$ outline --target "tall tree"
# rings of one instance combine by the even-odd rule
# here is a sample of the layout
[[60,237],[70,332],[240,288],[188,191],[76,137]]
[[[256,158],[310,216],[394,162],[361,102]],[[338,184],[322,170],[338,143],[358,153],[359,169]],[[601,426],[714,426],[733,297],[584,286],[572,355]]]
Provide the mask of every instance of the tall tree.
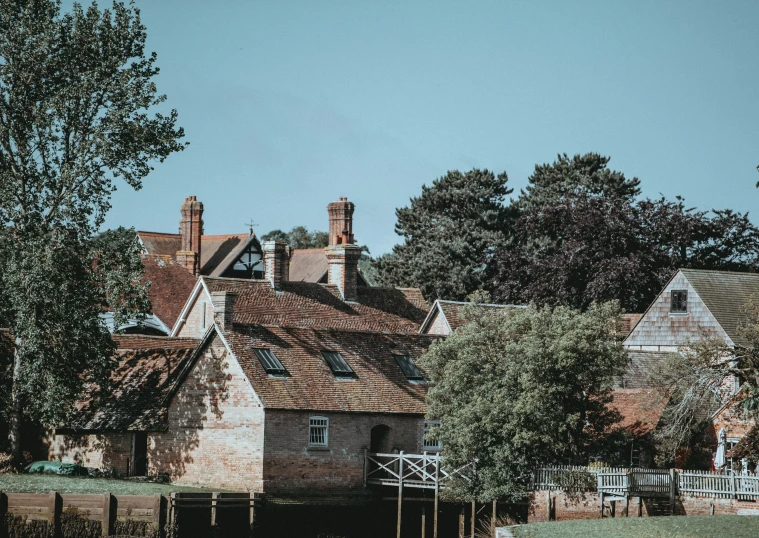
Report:
[[[103,241],[92,240],[110,207],[110,197],[119,179],[138,190],[154,163],[183,148],[183,130],[176,127],[177,113],[173,110],[166,115],[152,111],[167,99],[158,93],[153,80],[158,73],[155,54],[145,54],[146,32],[137,9],[115,1],[111,10],[74,4],[70,12],[62,14],[60,0],[0,0],[0,224],[0,326],[9,327],[16,339],[13,368],[10,442],[15,455],[20,450],[19,425],[24,414],[52,425],[62,418],[87,381],[105,381],[110,368],[113,344],[99,314],[105,299],[121,314],[144,303],[144,291],[133,266],[121,264],[135,253],[122,245],[114,251]],[[122,278],[106,276],[118,268]]]
[[617,335],[618,304],[593,305],[585,314],[564,307],[512,309],[496,315],[472,309],[466,314],[468,322],[443,341],[435,343],[420,361],[432,383],[428,395],[428,416],[442,421],[433,434],[444,446],[446,467],[454,469],[476,462],[467,472],[473,481],[456,483],[454,490],[460,497],[487,500],[499,498],[522,499],[528,491],[532,471],[541,464],[586,464],[591,455],[604,455],[604,449],[613,454],[615,449],[604,442],[616,433],[614,426],[620,416],[609,407],[613,378],[621,373],[626,363],[626,354]]
[[426,298],[463,299],[483,285],[480,273],[485,252],[501,247],[505,241],[511,214],[505,203],[506,196],[513,191],[507,187],[508,178],[505,172],[497,175],[487,170],[474,169],[468,172],[451,171],[428,186],[423,186],[421,195],[411,199],[410,205],[396,210],[397,223],[394,231],[404,239],[403,243],[394,247],[392,253],[379,257],[376,262],[379,282],[384,285],[420,287]]
[[271,240],[284,241],[292,248],[297,249],[310,249],[323,248],[327,246],[329,241],[329,236],[327,232],[319,231],[310,231],[304,226],[295,226],[288,233],[278,229],[273,230],[262,236],[263,241]]

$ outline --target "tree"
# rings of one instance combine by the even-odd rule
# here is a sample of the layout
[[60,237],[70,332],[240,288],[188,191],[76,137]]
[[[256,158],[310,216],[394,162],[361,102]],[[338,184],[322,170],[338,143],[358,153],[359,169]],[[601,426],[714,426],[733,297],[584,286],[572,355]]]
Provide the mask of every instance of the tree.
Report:
[[497,175],[487,170],[474,169],[468,172],[451,171],[428,186],[423,186],[421,195],[411,199],[410,205],[396,210],[397,221],[395,232],[404,238],[404,242],[394,247],[392,253],[379,257],[376,262],[379,282],[383,285],[413,287],[420,287],[426,298],[462,299],[483,286],[481,275],[484,253],[504,245],[510,220],[510,211],[504,202],[507,195],[513,191],[507,187],[508,178],[505,173]]
[[550,164],[536,165],[534,173],[528,178],[529,185],[521,192],[516,204],[522,210],[534,210],[550,206],[559,201],[567,194],[571,194],[579,188],[591,195],[620,197],[631,201],[640,194],[640,182],[637,178],[627,179],[623,173],[607,169],[610,158],[596,153],[576,154],[571,158],[565,153],[557,156],[557,160]]
[[111,10],[74,4],[70,13],[62,14],[59,0],[0,0],[0,224],[0,326],[8,327],[16,338],[11,392],[10,443],[15,456],[20,450],[19,426],[24,415],[51,425],[62,419],[87,382],[106,382],[112,363],[113,342],[99,316],[104,301],[120,315],[145,303],[144,291],[134,261],[135,251],[112,237],[93,239],[110,207],[110,197],[119,179],[138,190],[154,163],[183,148],[183,130],[176,127],[177,113],[173,110],[167,115],[151,112],[165,101],[165,96],[157,94],[153,79],[158,73],[155,54],[145,55],[146,33],[137,9],[115,1]]
[[445,452],[445,465],[451,470],[476,462],[467,470],[473,482],[458,482],[453,489],[457,497],[491,500],[497,498],[520,499],[528,492],[531,473],[537,466],[548,464],[586,464],[590,455],[603,455],[604,444],[620,416],[608,407],[614,377],[621,374],[626,364],[626,354],[616,333],[620,311],[617,304],[592,305],[584,314],[565,307],[510,309],[497,315],[472,309],[466,314],[468,322],[445,339],[432,345],[420,362],[432,384],[428,393],[428,417],[441,420],[433,435],[442,442]]
[[273,240],[286,242],[292,249],[309,249],[324,248],[328,246],[329,236],[327,232],[319,231],[309,232],[307,228],[303,226],[296,226],[287,232],[277,229],[261,236],[263,241]]

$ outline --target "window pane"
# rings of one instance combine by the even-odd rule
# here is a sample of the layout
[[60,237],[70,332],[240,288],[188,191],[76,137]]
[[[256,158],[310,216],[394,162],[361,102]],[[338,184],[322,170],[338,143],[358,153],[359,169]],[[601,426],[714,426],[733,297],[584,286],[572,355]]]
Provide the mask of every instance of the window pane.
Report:
[[270,349],[253,349],[256,355],[267,373],[276,374],[283,374],[287,371],[279,360]]
[[322,351],[323,356],[327,362],[330,368],[335,375],[353,375],[353,371],[344,359],[339,352]]
[[673,290],[671,293],[671,307],[670,312],[675,313],[687,313],[687,290]]
[[401,369],[405,375],[409,380],[423,380],[424,378],[422,373],[416,366],[411,358],[412,357],[401,355],[393,355],[396,361]]
[[309,421],[309,445],[321,445],[326,446],[328,443],[328,420],[323,417],[311,417]]
[[424,431],[423,448],[426,450],[441,450],[441,444],[439,440],[428,440],[426,435],[430,432],[435,428],[440,427],[440,421],[425,421],[424,426]]

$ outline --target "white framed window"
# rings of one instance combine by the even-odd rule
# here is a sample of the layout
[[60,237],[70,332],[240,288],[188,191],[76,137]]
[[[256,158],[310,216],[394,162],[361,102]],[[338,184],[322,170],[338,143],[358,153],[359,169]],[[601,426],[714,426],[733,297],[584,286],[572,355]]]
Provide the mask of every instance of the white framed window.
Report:
[[320,446],[324,447],[328,446],[328,418],[324,417],[309,417],[309,446]]
[[430,440],[427,438],[428,434],[441,425],[441,421],[437,420],[425,420],[424,425],[423,448],[426,451],[440,451],[442,447],[440,440]]

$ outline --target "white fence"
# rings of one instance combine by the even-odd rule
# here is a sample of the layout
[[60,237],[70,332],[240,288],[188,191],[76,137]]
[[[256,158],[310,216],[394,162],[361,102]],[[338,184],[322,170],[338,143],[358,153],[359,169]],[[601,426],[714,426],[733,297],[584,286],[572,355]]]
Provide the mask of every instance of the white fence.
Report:
[[743,500],[759,500],[759,473],[716,473],[708,471],[699,471],[627,468],[609,468],[578,466],[548,466],[536,470],[533,474],[533,490],[561,490],[561,476],[571,471],[583,471],[594,475],[596,487],[591,490],[607,494],[622,495],[667,496],[675,486],[675,493],[693,496],[724,498],[735,498]]
[[366,453],[364,465],[364,480],[365,484],[397,486],[402,483],[404,487],[425,488],[432,489],[444,487],[454,478],[459,478],[467,480],[466,471],[469,465],[449,472],[440,467],[442,459],[439,453],[407,454],[401,451],[400,453]]

